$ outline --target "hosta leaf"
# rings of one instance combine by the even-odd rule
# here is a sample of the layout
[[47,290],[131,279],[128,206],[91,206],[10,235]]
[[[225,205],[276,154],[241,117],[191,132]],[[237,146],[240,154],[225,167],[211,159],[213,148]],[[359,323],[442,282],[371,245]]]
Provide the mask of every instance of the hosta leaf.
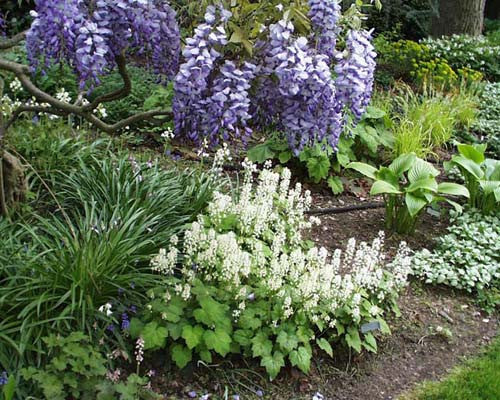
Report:
[[387,182],[380,180],[381,181],[376,181],[372,186],[370,193],[371,195],[386,194],[399,194],[403,193],[398,188]]
[[357,162],[353,162],[349,164],[348,164],[346,168],[353,169],[362,174],[374,180],[376,179],[376,175],[377,169],[372,166],[368,164]]
[[298,349],[293,351],[289,354],[289,358],[292,365],[297,367],[303,372],[307,374],[310,368],[310,362],[312,354],[310,350],[303,346],[300,346]]
[[484,150],[482,152],[475,148],[474,146],[466,144],[459,144],[457,147],[460,154],[466,158],[471,160],[475,163],[480,164],[484,162],[485,161]]
[[439,171],[430,163],[419,158],[416,158],[412,166],[408,172],[408,180],[412,183],[418,180],[425,179],[431,177],[435,177],[439,175]]
[[469,192],[467,188],[461,185],[455,183],[449,182],[443,182],[438,185],[438,192],[442,194],[461,196],[468,198],[470,196]]
[[485,194],[489,194],[492,193],[500,187],[500,181],[496,181],[480,180],[479,183]]
[[232,339],[224,330],[220,329],[216,329],[215,331],[208,331],[210,330],[205,331],[203,335],[203,339],[207,349],[211,350],[215,350],[216,352],[224,357],[229,353]]
[[414,195],[414,194],[410,193],[406,193],[405,198],[405,202],[408,209],[408,211],[411,217],[415,217],[428,203],[429,202],[425,199]]
[[271,380],[275,378],[278,374],[281,369],[285,365],[284,358],[283,354],[279,351],[275,351],[273,355],[269,355],[262,357],[260,365],[266,368],[267,373],[268,373]]
[[473,161],[462,156],[454,156],[451,161],[448,165],[452,165],[454,164],[460,168],[464,170],[473,176],[477,179],[482,179],[484,176],[484,172],[480,165],[479,165]]
[[419,190],[427,190],[432,192],[436,192],[438,189],[438,185],[434,177],[430,178],[428,178],[420,179],[410,184],[406,190],[408,191],[406,192],[413,192]]
[[204,330],[202,326],[200,325],[193,326],[189,325],[185,325],[182,330],[182,338],[185,339],[188,349],[192,349],[198,345],[201,341],[203,336]]
[[333,357],[333,350],[329,342],[324,338],[320,338],[316,340],[316,342],[320,348],[321,349],[327,353],[331,357]]
[[396,176],[400,177],[402,174],[410,169],[414,163],[416,159],[416,155],[413,153],[407,153],[409,154],[404,154],[395,159],[388,167]]
[[172,349],[171,354],[172,359],[180,369],[184,368],[192,359],[192,351],[185,346],[184,346],[180,344],[175,344]]
[[387,182],[396,187],[399,187],[399,179],[397,175],[390,169],[386,167],[382,167],[377,171],[376,176],[377,180],[381,180]]

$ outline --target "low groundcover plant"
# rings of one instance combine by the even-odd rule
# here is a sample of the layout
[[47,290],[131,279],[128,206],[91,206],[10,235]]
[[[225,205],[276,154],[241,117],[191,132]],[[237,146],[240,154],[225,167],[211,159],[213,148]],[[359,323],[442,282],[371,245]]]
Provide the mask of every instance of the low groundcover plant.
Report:
[[493,215],[484,215],[477,211],[470,211],[453,219],[452,224],[448,229],[449,233],[438,239],[436,248],[432,252],[426,249],[419,252],[413,257],[413,274],[423,279],[426,283],[443,284],[469,291],[481,291],[488,287],[498,287],[500,282],[500,219]]
[[131,337],[144,339],[146,350],[168,347],[173,360],[182,368],[193,359],[193,353],[206,362],[211,362],[215,353],[222,356],[233,353],[259,358],[271,378],[275,378],[287,359],[304,372],[309,372],[313,341],[329,355],[333,355],[332,342],[342,340],[359,353],[363,347],[374,352],[377,348],[375,338],[371,332],[360,333],[360,324],[378,320],[384,333],[389,331],[382,315],[394,306],[398,291],[406,284],[411,260],[408,247],[402,242],[391,264],[385,264],[383,232],[369,244],[350,239],[344,252],[338,249],[331,255],[325,248],[318,248],[302,238],[302,231],[318,221],[304,216],[311,203],[310,193],[302,193],[300,183],[290,189],[290,172],[286,168],[280,174],[265,168],[254,183],[252,177],[255,166],[247,162],[245,166],[245,178],[238,198],[216,192],[206,214],[200,216],[185,233],[182,247],[173,237],[170,248],[161,250],[152,261],[152,269],[163,276],[160,287],[148,292],[152,300],[141,320],[132,319],[130,329]]

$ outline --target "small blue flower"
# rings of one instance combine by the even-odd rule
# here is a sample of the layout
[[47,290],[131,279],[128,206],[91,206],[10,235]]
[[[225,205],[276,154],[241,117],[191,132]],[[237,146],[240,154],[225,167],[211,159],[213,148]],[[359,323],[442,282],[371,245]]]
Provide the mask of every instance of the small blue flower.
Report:
[[197,392],[195,391],[191,391],[187,393],[190,398],[196,398],[197,396]]
[[264,392],[263,391],[259,389],[259,391],[258,389],[255,393],[258,397],[262,397],[264,396]]
[[8,383],[8,376],[6,371],[3,371],[1,375],[0,373],[0,386],[2,386]]

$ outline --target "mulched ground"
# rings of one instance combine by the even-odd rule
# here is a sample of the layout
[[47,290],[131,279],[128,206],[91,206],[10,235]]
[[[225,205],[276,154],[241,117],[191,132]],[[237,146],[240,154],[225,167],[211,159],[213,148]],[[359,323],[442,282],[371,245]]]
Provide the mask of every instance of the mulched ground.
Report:
[[[294,369],[286,368],[272,384],[265,377],[265,372],[252,360],[231,359],[210,365],[198,364],[184,370],[182,375],[164,370],[154,378],[153,386],[168,399],[178,399],[189,398],[188,392],[195,390],[197,395],[210,394],[210,399],[232,399],[234,394],[239,394],[241,399],[258,399],[257,392],[261,389],[266,399],[311,399],[317,391],[327,400],[396,399],[400,394],[426,379],[438,379],[466,357],[479,352],[481,347],[489,343],[497,333],[499,320],[498,315],[488,316],[475,306],[472,298],[445,288],[433,288],[413,282],[400,297],[401,316],[390,318],[389,323],[393,332],[391,336],[379,337],[379,352],[375,354],[365,352],[360,355],[351,354],[345,349],[336,349],[335,357],[331,359],[321,353],[315,354],[312,370],[307,376]],[[311,231],[311,236],[320,245],[332,250],[338,247],[343,247],[350,237],[371,241],[383,227],[384,209],[375,209],[335,215],[321,215],[322,225]],[[432,238],[443,234],[446,230],[446,220],[426,213],[415,235],[407,240],[411,248],[432,247]],[[329,208],[362,203],[366,200],[361,196],[342,196],[333,198],[329,195],[315,192],[314,208]],[[392,252],[402,238],[395,235],[387,237],[387,249]],[[450,331],[451,337],[438,332],[442,328],[441,332]],[[164,360],[158,360],[158,366],[164,365]]]

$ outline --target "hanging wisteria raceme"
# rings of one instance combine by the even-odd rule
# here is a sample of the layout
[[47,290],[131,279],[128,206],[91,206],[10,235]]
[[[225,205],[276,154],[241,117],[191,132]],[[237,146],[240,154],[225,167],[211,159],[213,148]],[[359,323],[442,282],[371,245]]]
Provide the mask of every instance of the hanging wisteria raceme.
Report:
[[208,139],[209,143],[218,145],[220,132],[224,141],[228,141],[232,132],[235,137],[241,138],[245,144],[247,139],[252,132],[247,123],[252,118],[249,113],[250,103],[248,92],[251,86],[251,82],[255,76],[256,66],[250,63],[246,63],[239,69],[233,61],[227,61],[220,67],[219,74],[213,83],[212,92],[212,96],[206,101],[207,109],[207,119],[205,126],[210,127],[210,135]]
[[342,120],[337,103],[334,84],[328,64],[328,57],[324,55],[315,53],[309,46],[307,39],[303,37],[293,38],[293,25],[288,21],[282,20],[270,26],[270,40],[265,59],[265,65],[262,70],[277,77],[279,84],[280,109],[274,117],[279,126],[285,131],[291,148],[297,154],[307,145],[312,145],[326,140],[331,147],[336,147],[342,127]]
[[216,62],[223,55],[215,49],[221,47],[227,43],[227,36],[223,25],[215,26],[215,22],[224,22],[219,20],[216,8],[212,6],[207,8],[205,16],[205,22],[197,27],[192,38],[186,39],[186,45],[182,53],[186,61],[180,65],[180,69],[174,80],[174,89],[175,93],[173,103],[175,135],[185,135],[199,146],[205,134],[211,134],[212,130],[205,124],[208,118],[207,111],[207,98],[210,91],[210,84],[209,79],[216,67]]
[[187,44],[183,52],[186,61],[180,66],[180,70],[175,79],[174,85],[175,93],[173,105],[176,135],[185,135],[199,146],[204,142],[212,146],[219,144],[221,139],[226,142],[232,136],[241,139],[245,142],[251,131],[248,126],[250,103],[248,92],[251,86],[251,82],[255,75],[256,66],[247,62],[238,67],[234,62],[227,60],[223,63],[217,63],[222,60],[220,50],[227,42],[227,36],[223,25],[232,14],[221,8],[211,7],[207,8],[205,23],[196,28],[194,36],[187,40]]
[[352,30],[348,34],[346,44],[346,54],[341,57],[335,68],[337,76],[335,83],[337,91],[337,99],[340,104],[343,104],[350,108],[356,120],[360,119],[364,113],[370,101],[373,89],[374,79],[376,53],[373,45],[371,32],[363,30],[360,31]]
[[316,48],[318,52],[327,56],[331,62],[334,58],[336,53],[336,47],[337,35],[341,32],[337,22],[340,18],[341,12],[340,0],[310,0],[308,1],[310,9],[309,15],[314,33],[314,37],[316,41]]
[[165,0],[99,0],[95,1],[85,0],[35,0],[34,22],[27,34],[27,42],[28,58],[33,69],[39,68],[41,59],[45,61],[45,67],[55,63],[68,62],[79,76],[81,89],[87,86],[90,88],[99,83],[99,77],[116,67],[116,56],[122,55],[140,54],[155,72],[168,78],[172,77],[177,70],[180,47],[180,35],[174,12]]

